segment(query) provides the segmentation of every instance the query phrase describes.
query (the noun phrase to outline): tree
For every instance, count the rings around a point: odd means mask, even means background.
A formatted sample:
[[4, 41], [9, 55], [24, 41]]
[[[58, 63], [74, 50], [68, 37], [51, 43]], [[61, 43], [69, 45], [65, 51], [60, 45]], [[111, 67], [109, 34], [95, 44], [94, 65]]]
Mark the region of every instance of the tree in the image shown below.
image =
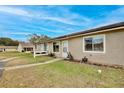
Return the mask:
[[30, 35], [29, 36], [28, 40], [32, 43], [34, 44], [39, 43], [43, 43], [51, 39], [50, 38], [50, 37], [47, 36], [42, 34], [43, 35], [32, 34]]
[[0, 38], [0, 45], [7, 46], [16, 46], [20, 43], [18, 41], [14, 40], [13, 40], [10, 38], [9, 38], [4, 37]]

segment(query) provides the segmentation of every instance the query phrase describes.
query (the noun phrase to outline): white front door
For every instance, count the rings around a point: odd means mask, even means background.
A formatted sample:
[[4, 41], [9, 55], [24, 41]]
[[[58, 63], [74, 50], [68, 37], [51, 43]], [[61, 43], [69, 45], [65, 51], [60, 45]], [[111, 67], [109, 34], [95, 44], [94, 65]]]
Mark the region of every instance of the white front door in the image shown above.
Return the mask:
[[68, 54], [67, 55], [68, 49], [68, 41], [66, 40], [67, 41], [62, 41], [62, 56], [63, 58], [67, 58]]

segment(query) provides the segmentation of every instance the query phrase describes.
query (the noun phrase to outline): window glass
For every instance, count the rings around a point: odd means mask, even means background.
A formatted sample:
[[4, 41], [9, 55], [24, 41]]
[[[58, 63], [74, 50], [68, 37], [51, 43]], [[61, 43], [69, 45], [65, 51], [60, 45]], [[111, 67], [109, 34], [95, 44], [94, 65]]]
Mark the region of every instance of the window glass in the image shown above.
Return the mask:
[[85, 51], [92, 51], [92, 38], [85, 38]]
[[100, 52], [104, 51], [104, 39], [103, 35], [98, 35], [100, 36], [96, 36], [88, 37], [84, 38], [84, 44], [85, 46], [84, 47], [85, 51], [102, 51]]
[[103, 51], [103, 37], [97, 37], [93, 38], [93, 43], [94, 51]]
[[58, 42], [54, 42], [53, 45], [53, 51], [55, 52], [59, 52], [59, 43]]
[[67, 47], [63, 47], [63, 52], [67, 53], [65, 52], [67, 52]]

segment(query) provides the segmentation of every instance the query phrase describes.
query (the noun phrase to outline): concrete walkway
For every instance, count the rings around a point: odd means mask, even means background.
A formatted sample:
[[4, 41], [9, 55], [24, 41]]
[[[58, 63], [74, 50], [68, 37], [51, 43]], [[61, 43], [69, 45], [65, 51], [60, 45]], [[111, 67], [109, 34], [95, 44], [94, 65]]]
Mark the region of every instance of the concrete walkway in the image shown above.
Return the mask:
[[0, 69], [0, 78], [2, 76], [3, 72], [4, 69], [2, 68], [4, 67], [5, 63], [6, 62], [1, 62], [0, 60], [0, 68], [1, 68], [3, 69]]
[[9, 61], [17, 58], [19, 57], [14, 57], [10, 58], [4, 59], [6, 58], [2, 59], [0, 59], [0, 78], [2, 76], [4, 69], [4, 67], [8, 60]]
[[0, 62], [5, 62], [10, 61], [14, 59], [18, 58], [20, 57], [13, 57], [9, 58], [5, 59], [5, 58], [0, 60]]
[[46, 64], [52, 63], [58, 61], [63, 60], [61, 58], [57, 58], [57, 59], [52, 60], [44, 62], [45, 63], [40, 63], [30, 64], [17, 66], [9, 67], [0, 68], [0, 69], [4, 69], [5, 71], [17, 69], [30, 67], [41, 65]]

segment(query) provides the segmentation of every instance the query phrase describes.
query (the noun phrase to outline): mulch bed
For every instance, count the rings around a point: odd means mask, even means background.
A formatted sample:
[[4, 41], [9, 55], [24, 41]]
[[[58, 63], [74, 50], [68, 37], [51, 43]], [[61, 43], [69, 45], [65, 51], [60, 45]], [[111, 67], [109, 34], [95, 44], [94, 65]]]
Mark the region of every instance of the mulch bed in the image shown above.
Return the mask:
[[109, 67], [117, 69], [121, 69], [124, 70], [124, 66], [120, 65], [113, 64], [111, 65], [112, 64], [107, 64], [97, 63], [91, 62], [89, 61], [85, 63], [80, 61], [81, 60], [73, 60], [63, 59], [65, 60], [69, 60], [67, 61], [73, 62], [85, 64], [93, 65], [105, 67]]

